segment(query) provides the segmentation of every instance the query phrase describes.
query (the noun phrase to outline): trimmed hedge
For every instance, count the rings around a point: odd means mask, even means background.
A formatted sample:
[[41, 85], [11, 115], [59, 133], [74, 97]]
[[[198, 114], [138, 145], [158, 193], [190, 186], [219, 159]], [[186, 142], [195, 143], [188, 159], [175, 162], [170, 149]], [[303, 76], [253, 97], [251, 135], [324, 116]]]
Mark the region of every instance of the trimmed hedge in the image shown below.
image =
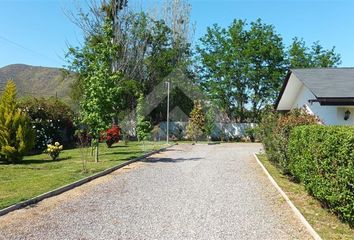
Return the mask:
[[294, 109], [289, 112], [284, 114], [280, 114], [274, 111], [269, 111], [265, 112], [259, 125], [259, 134], [268, 157], [278, 167], [285, 174], [289, 173], [288, 165], [290, 160], [288, 154], [288, 148], [289, 136], [292, 129], [297, 126], [317, 124], [319, 121], [317, 117], [313, 115], [308, 114], [304, 109]]
[[354, 127], [311, 125], [309, 126], [302, 126], [296, 127], [291, 131], [288, 148], [289, 165], [288, 167], [291, 175], [304, 184], [309, 193], [334, 212], [343, 220], [354, 226]]

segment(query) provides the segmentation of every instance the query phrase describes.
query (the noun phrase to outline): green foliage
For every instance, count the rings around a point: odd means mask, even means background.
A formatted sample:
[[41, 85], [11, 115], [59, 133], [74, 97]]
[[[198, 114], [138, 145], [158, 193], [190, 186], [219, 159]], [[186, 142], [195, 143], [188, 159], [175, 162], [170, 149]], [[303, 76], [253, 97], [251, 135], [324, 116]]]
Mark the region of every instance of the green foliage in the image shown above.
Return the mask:
[[188, 138], [196, 142], [203, 134], [204, 133], [205, 121], [205, 116], [202, 109], [201, 101], [196, 100], [194, 103], [194, 106], [190, 114], [190, 116], [186, 130], [187, 138]]
[[311, 48], [307, 47], [303, 39], [299, 39], [295, 37], [291, 45], [288, 50], [288, 54], [289, 66], [291, 68], [304, 68], [327, 67], [333, 67], [338, 66], [341, 62], [341, 58], [339, 54], [335, 52], [335, 47], [329, 50], [325, 50], [318, 41], [312, 44]]
[[341, 62], [340, 55], [335, 52], [335, 48], [328, 50], [323, 48], [319, 42], [314, 42], [309, 49], [302, 39], [294, 38], [292, 45], [287, 49], [285, 49], [282, 39], [273, 26], [264, 23], [259, 19], [249, 24], [245, 21], [239, 20], [234, 20], [230, 26], [226, 28], [222, 28], [216, 24], [207, 28], [207, 33], [200, 39], [200, 43], [197, 47], [197, 54], [199, 79], [198, 81], [208, 96], [220, 106], [221, 110], [225, 112], [230, 119], [242, 122], [252, 121], [253, 122], [259, 122], [263, 109], [268, 105], [273, 103], [280, 89], [287, 68], [330, 67], [338, 66]]
[[82, 83], [82, 98], [80, 102], [80, 116], [81, 122], [89, 127], [89, 131], [95, 140], [96, 148], [96, 161], [98, 161], [98, 141], [101, 132], [107, 129], [116, 115], [118, 109], [120, 98], [119, 91], [122, 89], [119, 83], [122, 78], [122, 74], [117, 71], [113, 71], [113, 65], [117, 55], [120, 51], [120, 47], [113, 41], [114, 37], [113, 30], [113, 20], [106, 16], [103, 23], [100, 27], [98, 33], [89, 35], [85, 38], [85, 43], [82, 49], [76, 48], [70, 48], [67, 57], [71, 57], [71, 69], [76, 71], [80, 76]]
[[106, 17], [100, 33], [96, 35], [90, 35], [86, 38], [85, 43], [82, 49], [74, 48], [70, 48], [68, 56], [72, 56], [71, 65], [72, 69], [77, 71], [80, 75], [83, 87], [82, 88], [82, 99], [80, 103], [80, 117], [83, 123], [89, 125], [91, 134], [96, 139], [98, 139], [100, 131], [106, 130], [109, 126], [111, 122], [118, 104], [120, 87], [118, 83], [122, 76], [119, 72], [112, 71], [112, 62], [119, 50], [119, 46], [113, 43], [113, 32], [112, 21], [107, 17]]
[[248, 126], [245, 130], [245, 134], [249, 139], [251, 142], [255, 142], [256, 140], [256, 136], [258, 132], [258, 128], [249, 126], [249, 128]]
[[[190, 44], [177, 33], [172, 30], [165, 21], [156, 19], [145, 12], [126, 11], [118, 16], [115, 20], [113, 43], [117, 48], [114, 54], [109, 57], [115, 70], [122, 75], [115, 84], [120, 87], [116, 90], [115, 96], [114, 117], [119, 121], [123, 120], [127, 115], [135, 109], [140, 93], [149, 94], [159, 84], [177, 68], [182, 69], [188, 77], [190, 61], [189, 58], [191, 55]], [[79, 73], [71, 87], [71, 96], [76, 102], [80, 102], [84, 97], [86, 73], [89, 69], [86, 59], [94, 59], [94, 57], [85, 53], [86, 57], [80, 53], [78, 49], [70, 48], [68, 56], [74, 56], [75, 61], [71, 61], [69, 69]], [[101, 9], [96, 9], [95, 14], [99, 14], [100, 19], [85, 19], [85, 17], [79, 17], [83, 22], [88, 23], [91, 27], [95, 26], [93, 30], [90, 34], [92, 39], [96, 42], [100, 40], [105, 25], [102, 21], [102, 16]], [[171, 106], [181, 106], [185, 112], [189, 112], [192, 108], [193, 102], [189, 99], [183, 96], [178, 89], [171, 91]], [[153, 122], [157, 123], [165, 120], [166, 102], [162, 101], [150, 114]], [[104, 4], [103, 9], [111, 9]], [[178, 20], [183, 22], [183, 18]]]
[[16, 87], [15, 83], [11, 80], [9, 80], [6, 85], [4, 92], [1, 97], [0, 102], [0, 159], [13, 163], [22, 160], [24, 154], [25, 154], [33, 147], [34, 143], [34, 133], [31, 126], [29, 118], [26, 113], [17, 108], [16, 104]]
[[316, 116], [308, 114], [304, 109], [294, 109], [287, 113], [282, 115], [277, 113], [273, 110], [269, 110], [263, 114], [262, 120], [259, 126], [259, 133], [266, 152], [270, 160], [276, 164], [285, 174], [289, 173], [289, 165], [288, 146], [290, 133], [293, 128], [297, 126], [306, 125], [318, 124], [319, 120]]
[[349, 223], [354, 227], [354, 163], [353, 159], [354, 153], [354, 128], [341, 126], [327, 126], [315, 125], [313, 126], [303, 126], [294, 128], [291, 132], [288, 149], [289, 159], [289, 168], [290, 172], [295, 178], [303, 183], [310, 194], [321, 201], [321, 203], [339, 215], [341, 219]]
[[211, 139], [211, 135], [213, 132], [215, 128], [216, 115], [215, 111], [216, 112], [213, 106], [211, 106], [208, 110], [206, 114], [205, 115], [205, 120], [204, 131], [207, 136], [209, 141]]
[[144, 114], [144, 98], [143, 94], [141, 94], [138, 100], [137, 109], [136, 108], [137, 120], [137, 124], [136, 128], [138, 140], [141, 141], [145, 141], [149, 139], [150, 133], [152, 129], [152, 125], [151, 125], [150, 121], [146, 120], [146, 118]]
[[[259, 20], [250, 23], [250, 27], [248, 30], [246, 21], [236, 20], [227, 28], [221, 28], [216, 25], [207, 29], [207, 34], [200, 39], [201, 45], [197, 47], [198, 56], [201, 64], [200, 69], [201, 76], [200, 83], [209, 95], [227, 114], [230, 119], [235, 119], [240, 122], [245, 122], [247, 118], [251, 117], [252, 121], [258, 121], [260, 110], [267, 104], [273, 101], [278, 92], [284, 72], [285, 63], [282, 39], [275, 31], [274, 27], [263, 23]], [[248, 115], [246, 106], [250, 103], [252, 109], [251, 116]]]
[[58, 141], [64, 144], [64, 146], [69, 147], [74, 146], [74, 128], [73, 123], [75, 115], [69, 106], [60, 100], [53, 97], [47, 99], [43, 98], [35, 98], [31, 97], [20, 100], [18, 104], [19, 108], [23, 111], [27, 113], [31, 120], [31, 123], [35, 131], [36, 143], [33, 150], [37, 152], [43, 151], [47, 146], [47, 144]]

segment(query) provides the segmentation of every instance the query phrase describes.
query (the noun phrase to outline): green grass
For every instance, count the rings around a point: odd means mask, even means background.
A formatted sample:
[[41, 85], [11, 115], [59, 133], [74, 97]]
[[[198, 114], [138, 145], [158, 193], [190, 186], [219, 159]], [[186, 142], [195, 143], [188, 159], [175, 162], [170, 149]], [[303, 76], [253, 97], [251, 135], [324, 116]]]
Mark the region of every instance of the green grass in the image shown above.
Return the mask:
[[342, 223], [334, 214], [330, 213], [328, 209], [324, 209], [318, 201], [308, 194], [304, 186], [300, 184], [295, 183], [285, 176], [267, 159], [266, 155], [260, 154], [262, 155], [257, 155], [259, 159], [263, 164], [274, 179], [282, 189], [286, 193], [290, 199], [316, 231], [323, 239], [329, 239], [334, 240], [339, 239], [343, 240], [350, 239], [354, 239], [354, 229], [350, 228], [348, 224]]
[[[73, 182], [88, 176], [124, 162], [130, 159], [141, 156], [148, 151], [155, 150], [165, 146], [165, 143], [155, 143], [149, 142], [145, 144], [145, 151], [141, 143], [135, 142], [130, 142], [127, 146], [122, 143], [115, 144], [112, 148], [107, 148], [105, 144], [100, 144], [100, 153], [99, 162], [95, 163], [91, 155], [90, 148], [64, 150], [60, 155], [58, 160], [52, 161], [47, 154], [43, 154], [30, 156], [26, 156], [20, 164], [6, 164], [0, 163], [0, 209], [4, 208], [11, 205], [31, 198], [57, 188]], [[87, 172], [83, 171], [83, 158], [87, 159]]]

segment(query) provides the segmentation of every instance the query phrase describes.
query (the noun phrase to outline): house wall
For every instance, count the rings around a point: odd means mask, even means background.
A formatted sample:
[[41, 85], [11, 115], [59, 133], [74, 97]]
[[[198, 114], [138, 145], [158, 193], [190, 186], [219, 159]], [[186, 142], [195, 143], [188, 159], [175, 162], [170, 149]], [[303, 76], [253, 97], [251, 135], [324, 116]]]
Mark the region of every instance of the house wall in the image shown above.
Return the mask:
[[[292, 108], [300, 108], [305, 106], [309, 111], [311, 113], [319, 117], [324, 124], [329, 125], [354, 125], [354, 107], [350, 106], [321, 106], [317, 101], [311, 104], [307, 101], [311, 99], [316, 99], [309, 89], [303, 84], [293, 104]], [[349, 120], [344, 120], [344, 115], [347, 110], [351, 112]]]

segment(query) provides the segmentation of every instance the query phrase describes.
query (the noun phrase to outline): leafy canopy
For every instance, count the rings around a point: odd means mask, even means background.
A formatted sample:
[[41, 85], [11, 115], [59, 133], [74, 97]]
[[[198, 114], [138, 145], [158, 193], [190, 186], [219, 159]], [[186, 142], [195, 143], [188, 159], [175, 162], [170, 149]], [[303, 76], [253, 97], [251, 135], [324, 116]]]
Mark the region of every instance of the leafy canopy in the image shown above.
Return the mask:
[[70, 48], [68, 56], [72, 56], [71, 67], [77, 71], [82, 79], [82, 99], [80, 103], [80, 117], [83, 123], [89, 125], [91, 134], [97, 139], [99, 136], [99, 132], [107, 129], [110, 124], [119, 101], [119, 92], [122, 88], [118, 84], [122, 77], [120, 73], [112, 70], [112, 62], [120, 47], [112, 41], [113, 35], [112, 20], [107, 17], [102, 27], [102, 32], [96, 35], [91, 35], [86, 38], [85, 43], [82, 49], [76, 48]]

